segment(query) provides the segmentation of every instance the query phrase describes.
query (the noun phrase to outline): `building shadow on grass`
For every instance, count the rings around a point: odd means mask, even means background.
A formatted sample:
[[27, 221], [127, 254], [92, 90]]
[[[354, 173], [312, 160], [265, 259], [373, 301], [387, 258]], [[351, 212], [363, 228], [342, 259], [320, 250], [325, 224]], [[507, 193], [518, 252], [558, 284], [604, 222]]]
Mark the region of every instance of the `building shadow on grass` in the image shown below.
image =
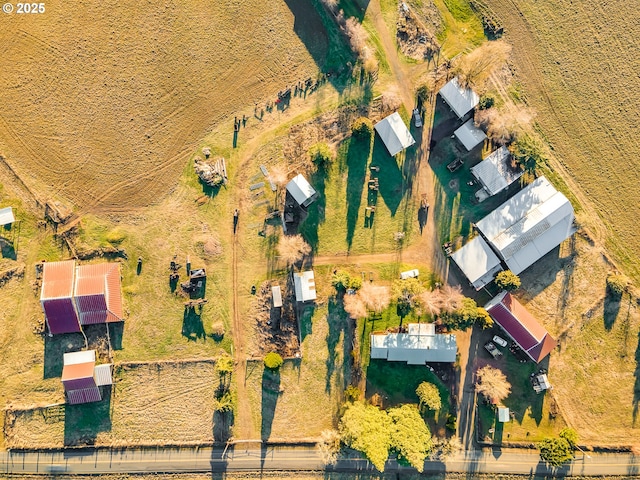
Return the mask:
[[272, 425], [278, 400], [281, 394], [281, 390], [280, 386], [281, 380], [279, 371], [275, 371], [265, 368], [263, 372], [262, 381], [261, 434], [261, 438], [263, 442], [269, 439], [271, 435]]
[[202, 318], [202, 305], [198, 306], [185, 306], [183, 316], [182, 335], [190, 340], [196, 341], [207, 337], [203, 325]]
[[112, 426], [111, 421], [111, 406], [112, 386], [100, 387], [102, 396], [102, 401], [76, 405], [65, 405], [64, 446], [90, 446], [94, 445], [99, 433], [110, 431]]
[[115, 322], [107, 324], [109, 331], [109, 336], [111, 343], [111, 348], [114, 350], [122, 350], [122, 344], [124, 328], [124, 322]]
[[[339, 385], [344, 389], [350, 381], [350, 373], [352, 342], [354, 328], [352, 326], [352, 321], [344, 309], [343, 296], [332, 296], [329, 300], [327, 320], [329, 328], [326, 339], [328, 352], [328, 356], [326, 362], [327, 369], [325, 383], [325, 392], [331, 393], [333, 383]], [[341, 339], [343, 343], [342, 354], [340, 357], [338, 350], [338, 346]], [[338, 376], [333, 381], [334, 373]]]
[[0, 237], [0, 253], [1, 258], [5, 258], [13, 260], [17, 260], [17, 255], [13, 243]]
[[347, 219], [346, 217], [347, 231], [346, 239], [349, 250], [351, 247], [360, 209], [362, 194], [366, 176], [366, 168], [371, 152], [371, 143], [370, 139], [359, 139], [355, 137], [351, 137], [347, 151], [346, 161], [347, 171], [346, 201], [347, 205]]
[[381, 139], [376, 134], [373, 144], [373, 148], [371, 165], [379, 168], [378, 174], [379, 182], [379, 193], [393, 216], [395, 215], [404, 195], [406, 191], [406, 187], [403, 174], [399, 166], [395, 157], [390, 156]]
[[325, 192], [326, 181], [329, 173], [326, 168], [320, 167], [310, 176], [310, 183], [318, 194], [317, 198], [307, 209], [307, 216], [299, 226], [298, 231], [312, 248], [313, 252], [317, 252], [318, 244], [318, 231], [319, 227], [325, 220], [326, 197]]
[[[298, 322], [298, 326], [300, 339], [300, 345], [306, 337], [312, 333], [312, 321], [313, 315], [315, 311], [315, 305], [311, 303], [304, 303], [296, 302], [296, 309]], [[293, 285], [290, 286], [293, 288]]]
[[70, 334], [66, 334], [50, 336], [44, 335], [44, 379], [53, 378], [62, 376], [63, 364], [63, 357], [65, 353], [80, 351], [84, 349], [85, 345], [84, 337], [79, 333], [74, 333]]

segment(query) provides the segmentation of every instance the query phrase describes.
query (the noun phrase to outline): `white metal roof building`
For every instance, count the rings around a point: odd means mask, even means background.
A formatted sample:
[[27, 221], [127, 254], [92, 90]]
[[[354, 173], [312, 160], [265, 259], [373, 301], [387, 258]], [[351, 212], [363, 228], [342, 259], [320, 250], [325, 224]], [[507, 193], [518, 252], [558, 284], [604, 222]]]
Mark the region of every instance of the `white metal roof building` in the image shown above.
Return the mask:
[[502, 270], [500, 260], [483, 238], [479, 236], [477, 236], [451, 255], [451, 259], [455, 262], [465, 275], [476, 290], [480, 289], [492, 281], [496, 274]]
[[456, 114], [461, 119], [479, 103], [479, 97], [471, 88], [462, 88], [459, 84], [457, 77], [451, 80], [440, 89], [439, 93], [444, 100]]
[[503, 146], [493, 152], [478, 164], [471, 168], [471, 172], [478, 180], [489, 195], [494, 195], [505, 189], [522, 176], [523, 170], [519, 166], [516, 168], [512, 167], [509, 149]]
[[11, 224], [15, 222], [15, 218], [12, 207], [8, 207], [0, 209], [0, 226]]
[[433, 362], [455, 362], [457, 351], [456, 337], [452, 334], [436, 334], [434, 324], [408, 324], [408, 333], [371, 334], [371, 359], [385, 359], [389, 361], [404, 361], [411, 365], [422, 365]]
[[390, 155], [394, 156], [406, 148], [414, 144], [415, 140], [406, 126], [398, 113], [394, 112], [376, 124], [374, 128], [382, 140]]
[[276, 285], [272, 286], [272, 293], [273, 307], [276, 308], [282, 307], [283, 303], [282, 300], [281, 289], [279, 285]]
[[296, 300], [299, 302], [304, 302], [316, 300], [316, 294], [314, 272], [310, 270], [311, 271], [299, 272], [293, 273]]
[[303, 207], [306, 207], [312, 203], [318, 196], [318, 194], [315, 190], [301, 174], [299, 174], [286, 184], [286, 189], [292, 196], [297, 203]]
[[510, 411], [508, 407], [498, 407], [498, 421], [502, 423], [509, 422], [510, 420]]
[[463, 144], [467, 151], [470, 151], [485, 140], [487, 137], [483, 130], [475, 126], [473, 119], [470, 119], [457, 129], [453, 133], [459, 141]]
[[540, 177], [477, 223], [476, 227], [495, 250], [513, 273], [517, 275], [573, 234], [574, 209], [568, 199], [553, 187], [545, 177]]

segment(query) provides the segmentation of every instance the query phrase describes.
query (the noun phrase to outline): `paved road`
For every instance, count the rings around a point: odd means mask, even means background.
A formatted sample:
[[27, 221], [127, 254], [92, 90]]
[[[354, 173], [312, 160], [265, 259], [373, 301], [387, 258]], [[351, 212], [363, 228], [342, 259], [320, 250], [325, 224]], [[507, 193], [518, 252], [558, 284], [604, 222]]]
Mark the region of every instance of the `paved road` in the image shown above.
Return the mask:
[[[261, 471], [278, 470], [303, 471], [320, 470], [324, 468], [319, 454], [314, 447], [266, 447], [262, 449], [253, 444], [248, 448], [238, 445], [227, 450], [207, 448], [183, 448], [123, 450], [93, 449], [46, 452], [0, 452], [0, 474], [34, 473], [39, 474], [93, 474], [116, 473], [172, 472], [206, 472], [221, 473], [227, 471]], [[446, 462], [425, 462], [425, 472], [437, 472], [501, 473], [550, 475], [552, 471], [539, 462], [539, 456], [534, 452], [504, 449], [500, 452], [480, 451], [461, 452]], [[640, 460], [629, 454], [593, 454], [588, 458], [580, 453], [571, 465], [560, 470], [563, 475], [619, 475], [634, 476], [640, 474]], [[336, 471], [374, 471], [372, 466], [364, 459], [343, 459], [332, 469]], [[386, 467], [388, 471], [406, 470], [391, 459]]]

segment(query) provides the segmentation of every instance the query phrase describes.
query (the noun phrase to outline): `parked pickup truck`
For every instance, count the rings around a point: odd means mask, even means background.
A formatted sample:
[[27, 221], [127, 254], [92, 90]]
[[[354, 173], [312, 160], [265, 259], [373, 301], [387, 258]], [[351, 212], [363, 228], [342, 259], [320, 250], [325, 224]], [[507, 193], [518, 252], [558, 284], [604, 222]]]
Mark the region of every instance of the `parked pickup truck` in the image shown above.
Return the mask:
[[485, 349], [491, 354], [494, 359], [499, 359], [502, 355], [502, 353], [496, 346], [493, 342], [487, 342], [484, 346]]

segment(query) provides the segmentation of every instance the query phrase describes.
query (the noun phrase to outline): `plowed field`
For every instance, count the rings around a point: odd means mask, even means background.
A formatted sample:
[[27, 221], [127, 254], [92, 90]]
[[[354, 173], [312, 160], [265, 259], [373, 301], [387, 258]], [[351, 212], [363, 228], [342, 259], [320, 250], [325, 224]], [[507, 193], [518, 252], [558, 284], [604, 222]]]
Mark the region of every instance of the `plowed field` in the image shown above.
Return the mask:
[[58, 196], [85, 211], [122, 211], [151, 204], [171, 189], [182, 170], [188, 154], [211, 127], [222, 120], [232, 118], [237, 109], [272, 97], [286, 86], [313, 75], [326, 56], [327, 40], [320, 18], [310, 2], [216, 0], [119, 2], [114, 0], [69, 2], [50, 0], [44, 14], [2, 14], [0, 44], [0, 152], [31, 189], [45, 197]]
[[528, 101], [537, 111], [536, 119], [554, 150], [555, 155], [580, 191], [589, 201], [604, 224], [604, 229], [598, 233], [628, 273], [640, 281], [640, 237], [637, 233], [637, 220], [640, 216], [640, 161], [637, 153], [640, 142], [640, 91], [637, 87], [640, 58], [637, 53], [640, 45], [640, 20], [637, 3], [623, 0], [550, 0], [542, 2], [534, 0], [486, 0], [487, 5], [497, 14], [505, 28], [507, 40], [513, 44], [516, 67]]

